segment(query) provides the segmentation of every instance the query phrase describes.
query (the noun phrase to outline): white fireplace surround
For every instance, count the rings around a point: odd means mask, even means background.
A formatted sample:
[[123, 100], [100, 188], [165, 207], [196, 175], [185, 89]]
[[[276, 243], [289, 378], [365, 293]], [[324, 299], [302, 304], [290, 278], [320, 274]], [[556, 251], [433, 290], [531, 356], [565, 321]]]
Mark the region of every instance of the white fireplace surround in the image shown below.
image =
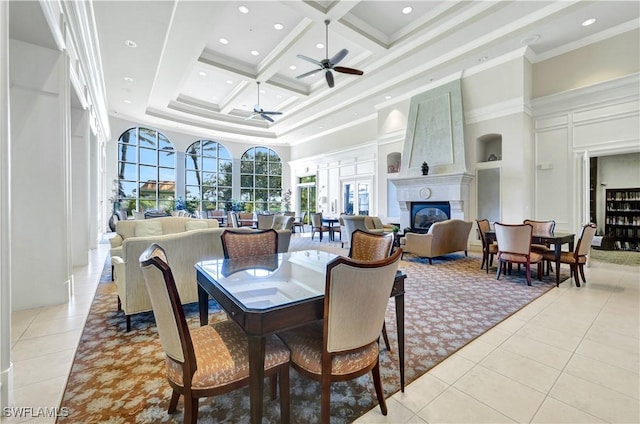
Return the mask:
[[470, 200], [470, 186], [474, 175], [466, 173], [451, 173], [449, 174], [440, 174], [392, 179], [391, 182], [396, 186], [397, 192], [397, 199], [401, 210], [400, 221], [401, 228], [410, 227], [410, 208], [412, 202], [449, 202], [450, 206], [451, 218], [456, 219], [470, 220], [470, 214], [469, 210]]

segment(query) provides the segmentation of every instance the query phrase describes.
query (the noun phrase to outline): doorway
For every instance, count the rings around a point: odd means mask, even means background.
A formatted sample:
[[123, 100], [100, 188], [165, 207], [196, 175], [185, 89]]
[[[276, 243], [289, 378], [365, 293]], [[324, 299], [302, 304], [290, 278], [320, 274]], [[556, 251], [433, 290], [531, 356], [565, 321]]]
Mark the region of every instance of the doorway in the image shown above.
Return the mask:
[[298, 203], [300, 206], [300, 216], [304, 216], [304, 223], [306, 224], [310, 223], [310, 214], [316, 212], [316, 176], [299, 177], [299, 182], [297, 187], [298, 195]]
[[369, 215], [370, 209], [370, 196], [372, 184], [372, 180], [369, 178], [366, 179], [358, 180], [346, 180], [342, 182], [342, 204], [344, 213], [360, 215]]

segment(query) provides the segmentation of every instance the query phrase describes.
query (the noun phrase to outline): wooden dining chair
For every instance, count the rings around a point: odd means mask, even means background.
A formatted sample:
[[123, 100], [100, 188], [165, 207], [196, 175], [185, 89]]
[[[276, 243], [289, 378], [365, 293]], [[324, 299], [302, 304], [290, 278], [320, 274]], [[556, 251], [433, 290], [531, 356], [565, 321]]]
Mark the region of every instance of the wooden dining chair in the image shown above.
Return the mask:
[[278, 233], [272, 228], [267, 230], [250, 231], [242, 230], [226, 230], [221, 234], [221, 238], [224, 256], [226, 258], [248, 257], [268, 255], [277, 253], [278, 243]]
[[311, 220], [312, 232], [312, 240], [313, 240], [315, 233], [318, 232], [320, 233], [320, 241], [322, 241], [323, 233], [328, 233], [331, 231], [330, 227], [323, 224], [322, 221], [322, 213], [311, 213], [310, 216]]
[[[168, 382], [173, 391], [168, 409], [170, 415], [176, 411], [180, 395], [184, 396], [184, 423], [196, 423], [198, 416], [198, 399], [223, 394], [248, 385], [249, 379], [248, 342], [245, 333], [232, 321], [228, 320], [190, 329], [187, 323], [171, 269], [168, 264], [165, 252], [159, 245], [154, 243], [145, 250], [140, 257], [140, 263], [146, 288], [150, 298], [162, 347], [166, 355], [166, 366]], [[290, 397], [289, 392], [289, 366], [290, 352], [277, 336], [271, 336], [266, 340], [265, 369], [265, 376], [270, 376], [272, 384], [272, 397], [275, 397], [275, 381], [279, 378], [281, 418], [282, 422], [289, 422]]]
[[[556, 222], [553, 220], [541, 221], [526, 219], [522, 223], [532, 225], [533, 229], [533, 234], [538, 235], [552, 235], [554, 231]], [[542, 254], [555, 251], [548, 245], [542, 244], [532, 243], [531, 247], [531, 251]], [[547, 273], [552, 270], [551, 261], [545, 261], [547, 264]]]
[[533, 228], [530, 224], [517, 224], [515, 225], [503, 224], [496, 222], [494, 226], [498, 247], [497, 260], [498, 258], [498, 268], [495, 279], [499, 279], [503, 268], [506, 275], [507, 265], [513, 263], [525, 265], [525, 270], [527, 285], [531, 286], [531, 278], [530, 273], [532, 264], [538, 264], [538, 280], [541, 280], [542, 274], [542, 262], [543, 258], [541, 254], [531, 251], [532, 234]]
[[370, 262], [358, 261], [340, 256], [331, 261], [327, 266], [324, 305], [324, 319], [278, 334], [291, 351], [291, 365], [299, 372], [308, 377], [321, 382], [321, 422], [326, 424], [330, 422], [331, 382], [352, 380], [371, 371], [375, 390], [382, 414], [387, 416], [387, 408], [381, 382], [379, 364], [379, 337], [402, 250], [398, 249], [394, 254], [383, 260]]
[[[352, 233], [350, 245], [349, 256], [352, 259], [364, 261], [376, 261], [384, 259], [390, 256], [393, 246], [394, 237], [393, 233], [383, 234], [373, 234], [361, 230], [357, 230]], [[391, 351], [390, 343], [388, 337], [386, 327], [386, 323], [383, 322], [382, 333], [387, 350]]]
[[303, 231], [304, 233], [304, 228], [305, 222], [306, 212], [303, 212], [301, 216], [299, 218], [295, 218], [293, 224], [293, 232], [295, 232], [296, 228], [300, 228], [302, 233]]
[[[560, 257], [560, 263], [569, 264], [570, 266], [571, 272], [577, 287], [580, 287], [580, 281], [578, 275], [578, 270], [583, 281], [586, 285], [586, 281], [584, 273], [584, 265], [586, 264], [587, 256], [589, 253], [592, 241], [597, 229], [595, 224], [590, 223], [582, 226], [578, 240], [575, 248], [573, 251], [569, 252], [562, 251]], [[548, 261], [555, 261], [556, 259], [554, 251], [551, 251], [543, 253], [543, 258]], [[560, 268], [556, 272], [560, 273]]]
[[489, 273], [489, 267], [493, 265], [493, 261], [494, 255], [496, 255], [498, 251], [498, 247], [497, 243], [490, 244], [487, 249], [486, 242], [484, 233], [491, 230], [489, 221], [486, 219], [476, 220], [478, 229], [478, 233], [482, 246], [483, 256], [482, 258], [481, 269], [485, 267], [485, 264], [487, 264], [486, 272]]

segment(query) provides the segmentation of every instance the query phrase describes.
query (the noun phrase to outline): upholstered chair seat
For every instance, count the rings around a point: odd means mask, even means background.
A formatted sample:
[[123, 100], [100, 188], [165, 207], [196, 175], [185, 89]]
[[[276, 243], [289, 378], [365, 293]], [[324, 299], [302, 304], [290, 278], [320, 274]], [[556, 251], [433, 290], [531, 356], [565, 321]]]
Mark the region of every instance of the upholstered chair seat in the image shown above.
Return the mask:
[[[597, 228], [595, 224], [586, 224], [581, 229], [577, 244], [574, 251], [570, 252], [561, 252], [560, 259], [560, 263], [569, 264], [571, 272], [577, 287], [580, 287], [579, 272], [583, 282], [586, 284], [586, 279], [584, 273], [584, 265], [587, 261], [587, 256], [589, 253], [591, 244]], [[555, 260], [555, 253], [551, 251], [543, 254], [544, 259], [550, 262]], [[556, 272], [560, 272], [559, 268]]]
[[503, 224], [495, 222], [494, 228], [499, 248], [497, 255], [499, 263], [495, 279], [499, 279], [503, 269], [506, 275], [507, 264], [524, 264], [527, 284], [531, 286], [531, 264], [537, 264], [537, 272], [538, 280], [542, 279], [542, 263], [543, 257], [540, 253], [531, 252], [531, 244], [533, 228], [531, 224], [521, 224], [515, 225]]
[[339, 256], [328, 264], [326, 276], [323, 320], [312, 323], [278, 334], [291, 351], [292, 366], [301, 374], [321, 382], [321, 413], [320, 422], [326, 424], [330, 423], [330, 409], [331, 383], [335, 381], [344, 381], [354, 379], [371, 371], [376, 395], [382, 414], [388, 414], [380, 376], [379, 363], [379, 346], [378, 341], [394, 279], [402, 253], [399, 248], [392, 256], [378, 261], [358, 261]]
[[[165, 250], [154, 242], [141, 255], [139, 260], [146, 288], [150, 296], [162, 348], [166, 356], [167, 379], [173, 391], [167, 412], [171, 414], [176, 411], [180, 397], [184, 396], [184, 423], [196, 424], [198, 416], [198, 399], [228, 392], [249, 385], [248, 340], [243, 330], [231, 321], [220, 321], [209, 326], [189, 328], [181, 304], [172, 271], [167, 262]], [[266, 341], [265, 352], [265, 376], [270, 376], [272, 384], [272, 397], [275, 397], [275, 384], [279, 376], [281, 422], [289, 423], [289, 351], [280, 339], [272, 335]]]

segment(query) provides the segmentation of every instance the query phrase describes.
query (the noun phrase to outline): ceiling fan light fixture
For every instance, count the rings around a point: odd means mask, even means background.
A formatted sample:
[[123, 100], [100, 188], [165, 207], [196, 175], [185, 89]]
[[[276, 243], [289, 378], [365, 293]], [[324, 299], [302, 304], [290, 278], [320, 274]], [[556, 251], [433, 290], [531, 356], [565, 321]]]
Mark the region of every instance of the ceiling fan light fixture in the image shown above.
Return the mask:
[[[315, 59], [299, 54], [298, 53], [297, 57], [313, 64], [318, 68], [297, 76], [296, 79], [301, 79], [307, 77], [313, 77], [317, 71], [325, 71], [325, 78], [327, 83], [330, 88], [334, 88], [334, 82], [333, 71], [341, 73], [345, 73], [355, 75], [363, 75], [363, 71], [356, 69], [338, 66], [336, 66], [339, 62], [343, 60], [349, 52], [347, 49], [342, 49], [331, 58], [328, 55], [328, 28], [330, 21], [328, 19], [324, 21], [325, 25], [325, 35], [326, 41], [324, 47], [326, 47], [326, 58], [319, 61]], [[322, 46], [319, 43], [317, 47]]]

